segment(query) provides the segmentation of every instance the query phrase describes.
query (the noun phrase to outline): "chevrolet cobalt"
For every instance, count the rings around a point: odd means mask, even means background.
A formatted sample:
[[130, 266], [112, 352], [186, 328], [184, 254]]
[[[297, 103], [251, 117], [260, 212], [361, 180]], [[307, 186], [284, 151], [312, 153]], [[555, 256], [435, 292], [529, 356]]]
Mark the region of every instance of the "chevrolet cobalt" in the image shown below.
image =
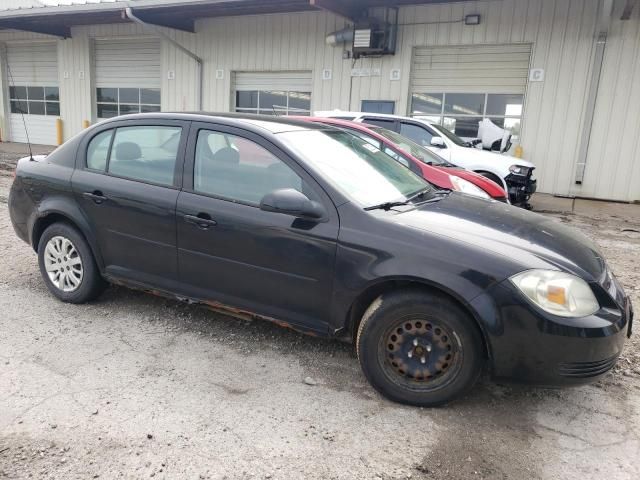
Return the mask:
[[366, 141], [340, 128], [274, 117], [161, 113], [133, 115], [106, 120], [78, 134], [48, 156], [20, 159], [8, 202], [14, 231], [37, 252], [42, 278], [51, 293], [64, 302], [79, 303], [92, 301], [110, 281], [204, 305], [236, 315], [273, 321], [312, 334], [352, 341], [365, 376], [374, 388], [392, 400], [420, 406], [443, 405], [470, 389], [484, 368], [495, 378], [546, 385], [578, 384], [596, 379], [613, 367], [631, 330], [632, 305], [601, 254], [587, 238], [549, 218], [498, 202], [438, 189]]

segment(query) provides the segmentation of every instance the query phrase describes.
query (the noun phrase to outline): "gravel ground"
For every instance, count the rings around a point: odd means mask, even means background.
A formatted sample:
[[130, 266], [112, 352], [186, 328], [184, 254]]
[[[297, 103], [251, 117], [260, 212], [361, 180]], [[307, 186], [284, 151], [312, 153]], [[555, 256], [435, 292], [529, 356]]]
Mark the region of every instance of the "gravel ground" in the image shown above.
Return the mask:
[[[40, 278], [34, 252], [14, 236], [5, 205], [16, 153], [3, 145], [0, 149], [0, 451], [0, 478], [131, 478], [416, 479], [556, 479], [640, 479], [640, 345], [637, 334], [629, 343], [617, 368], [598, 384], [570, 389], [553, 390], [497, 385], [484, 378], [467, 397], [448, 407], [430, 410], [400, 406], [382, 398], [368, 386], [348, 345], [306, 337], [262, 322], [243, 322], [194, 307], [121, 288], [111, 287], [96, 303], [80, 306], [65, 305], [50, 297]], [[638, 259], [640, 255], [640, 214], [552, 214], [557, 220], [575, 226], [597, 241], [638, 308], [640, 301]]]

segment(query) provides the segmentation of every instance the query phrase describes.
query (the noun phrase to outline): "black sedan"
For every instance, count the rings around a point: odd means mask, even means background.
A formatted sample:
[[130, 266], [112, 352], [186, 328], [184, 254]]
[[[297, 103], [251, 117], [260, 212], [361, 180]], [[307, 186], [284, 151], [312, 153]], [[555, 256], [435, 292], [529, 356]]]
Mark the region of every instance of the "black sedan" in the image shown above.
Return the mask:
[[270, 320], [310, 334], [352, 340], [365, 375], [374, 387], [390, 399], [424, 407], [444, 404], [472, 387], [485, 365], [494, 377], [547, 385], [576, 384], [597, 378], [613, 367], [631, 330], [632, 305], [595, 246], [583, 236], [551, 219], [497, 202], [438, 190], [362, 139], [337, 128], [271, 117], [194, 114], [144, 114], [111, 119], [85, 130], [45, 158], [24, 158], [19, 163], [8, 203], [15, 232], [37, 252], [42, 276], [49, 290], [62, 301], [80, 303], [95, 299], [109, 281], [209, 306], [236, 315]]

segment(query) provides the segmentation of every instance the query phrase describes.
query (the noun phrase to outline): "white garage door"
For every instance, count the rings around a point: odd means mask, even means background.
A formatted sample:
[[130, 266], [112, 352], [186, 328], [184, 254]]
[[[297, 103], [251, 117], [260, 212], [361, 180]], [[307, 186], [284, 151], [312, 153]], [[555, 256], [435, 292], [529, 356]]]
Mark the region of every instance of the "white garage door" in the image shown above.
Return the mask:
[[123, 114], [160, 111], [161, 105], [161, 93], [160, 41], [156, 38], [139, 38], [124, 40], [96, 40], [94, 53], [95, 65], [96, 109], [98, 118], [108, 118]]
[[27, 133], [31, 143], [54, 145], [57, 139], [55, 123], [60, 114], [60, 102], [58, 84], [57, 53], [57, 42], [45, 42], [47, 43], [7, 44], [7, 59], [10, 108], [9, 125], [9, 137], [11, 141], [20, 142], [27, 142]]
[[477, 136], [478, 122], [484, 118], [489, 118], [498, 125], [511, 130], [516, 140], [520, 130], [523, 102], [527, 84], [531, 52], [531, 44], [504, 44], [500, 45], [483, 45], [428, 47], [418, 47], [414, 49], [411, 76], [411, 114], [432, 120], [444, 125], [462, 137], [469, 138]]
[[235, 104], [235, 112], [257, 113], [271, 115], [277, 114], [282, 115], [286, 114], [309, 115], [311, 110], [311, 95], [312, 75], [310, 71], [302, 71], [294, 72], [289, 71], [285, 72], [236, 72], [234, 76]]

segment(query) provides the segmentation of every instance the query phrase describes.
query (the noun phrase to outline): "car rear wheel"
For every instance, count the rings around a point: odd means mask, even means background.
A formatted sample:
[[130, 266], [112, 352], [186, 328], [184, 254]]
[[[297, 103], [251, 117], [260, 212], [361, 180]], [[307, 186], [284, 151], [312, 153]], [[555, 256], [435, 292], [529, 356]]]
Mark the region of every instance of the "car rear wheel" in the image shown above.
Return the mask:
[[74, 303], [84, 303], [94, 299], [101, 293], [106, 284], [100, 274], [91, 251], [85, 239], [76, 229], [64, 223], [53, 223], [43, 232], [38, 245], [38, 255], [40, 271], [47, 287], [56, 297], [65, 302]]
[[472, 318], [452, 300], [440, 294], [416, 291], [386, 293], [373, 302], [364, 314], [358, 329], [356, 341], [357, 353], [363, 372], [374, 388], [391, 400], [416, 406], [431, 407], [445, 404], [469, 390], [479, 377], [483, 363], [482, 340]]

